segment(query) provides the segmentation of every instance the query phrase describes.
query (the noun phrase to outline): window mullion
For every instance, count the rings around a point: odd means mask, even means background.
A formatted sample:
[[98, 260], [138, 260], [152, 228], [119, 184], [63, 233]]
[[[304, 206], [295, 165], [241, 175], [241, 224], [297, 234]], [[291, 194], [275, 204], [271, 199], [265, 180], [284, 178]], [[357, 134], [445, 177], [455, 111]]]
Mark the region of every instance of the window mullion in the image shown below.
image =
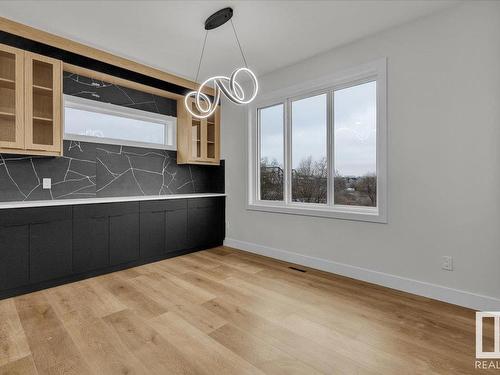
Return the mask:
[[284, 103], [284, 134], [285, 138], [284, 147], [285, 156], [284, 161], [284, 167], [285, 171], [284, 175], [285, 183], [284, 202], [287, 206], [292, 200], [291, 171], [292, 165], [291, 161], [292, 149], [291, 116], [291, 103], [288, 98]]
[[328, 206], [334, 207], [335, 203], [335, 188], [334, 190], [335, 182], [335, 146], [334, 139], [335, 141], [334, 112], [334, 90], [330, 90], [327, 95], [327, 152], [328, 174]]

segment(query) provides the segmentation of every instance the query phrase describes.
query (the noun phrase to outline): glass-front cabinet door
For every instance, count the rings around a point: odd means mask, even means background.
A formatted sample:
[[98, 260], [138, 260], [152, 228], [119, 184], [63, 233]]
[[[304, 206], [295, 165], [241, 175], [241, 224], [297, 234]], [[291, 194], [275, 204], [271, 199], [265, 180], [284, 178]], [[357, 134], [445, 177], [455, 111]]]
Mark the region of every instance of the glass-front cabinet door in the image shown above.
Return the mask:
[[[205, 120], [201, 119], [191, 116], [191, 136], [190, 155], [193, 160], [202, 160], [202, 133], [203, 133], [202, 129], [204, 125]], [[200, 114], [196, 107], [194, 101], [192, 101], [191, 106], [193, 113]]]
[[23, 102], [24, 88], [23, 84], [24, 51], [4, 45], [0, 45], [0, 148], [11, 149], [24, 149], [24, 111]]
[[62, 65], [60, 61], [50, 58], [25, 51], [25, 147], [29, 150], [57, 151], [61, 150], [61, 85]]
[[[177, 164], [193, 164], [220, 165], [220, 107], [219, 105], [212, 115], [206, 118], [198, 118], [194, 116], [186, 109], [183, 98], [178, 100], [177, 107]], [[198, 110], [193, 99], [191, 98], [187, 100], [188, 108], [191, 108], [192, 113], [199, 114]]]
[[212, 162], [216, 162], [220, 159], [219, 152], [219, 131], [218, 127], [219, 121], [218, 117], [219, 115], [219, 109], [217, 109], [212, 115], [207, 118], [206, 127], [206, 135], [205, 140], [206, 148], [206, 152], [205, 156], [207, 161]]

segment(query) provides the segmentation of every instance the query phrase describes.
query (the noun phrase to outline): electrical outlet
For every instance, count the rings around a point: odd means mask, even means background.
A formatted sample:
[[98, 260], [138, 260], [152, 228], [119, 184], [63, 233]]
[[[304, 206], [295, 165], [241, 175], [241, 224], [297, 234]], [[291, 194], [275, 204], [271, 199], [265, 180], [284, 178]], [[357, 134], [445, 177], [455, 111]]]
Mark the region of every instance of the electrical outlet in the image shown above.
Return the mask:
[[43, 189], [51, 189], [51, 178], [43, 178]]
[[453, 260], [452, 256], [443, 256], [442, 259], [442, 264], [441, 268], [444, 270], [451, 271], [453, 271]]

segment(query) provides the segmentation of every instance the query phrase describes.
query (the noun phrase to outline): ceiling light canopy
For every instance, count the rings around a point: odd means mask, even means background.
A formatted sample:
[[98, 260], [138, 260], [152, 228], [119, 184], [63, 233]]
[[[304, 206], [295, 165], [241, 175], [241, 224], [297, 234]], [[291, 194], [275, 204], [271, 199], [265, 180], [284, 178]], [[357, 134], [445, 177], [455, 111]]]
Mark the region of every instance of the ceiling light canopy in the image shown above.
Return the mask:
[[[215, 112], [220, 98], [221, 92], [232, 102], [236, 104], [247, 104], [254, 100], [258, 91], [258, 81], [254, 73], [248, 68], [246, 60], [233, 23], [231, 19], [233, 14], [233, 9], [229, 7], [220, 10], [208, 17], [205, 23], [205, 27], [206, 33], [195, 80], [197, 83], [203, 57], [208, 35], [208, 31], [221, 26], [227, 22], [231, 21], [232, 28], [245, 66], [237, 69], [233, 71], [230, 77], [221, 75], [211, 77], [200, 84], [197, 91], [192, 91], [186, 94], [185, 99], [185, 106], [188, 112], [193, 116], [199, 118], [206, 118], [210, 116]], [[251, 93], [246, 92], [238, 80], [242, 75], [247, 75], [250, 79], [252, 83], [252, 89]], [[202, 91], [210, 84], [214, 86], [214, 97], [212, 99]], [[194, 103], [197, 111], [194, 112], [189, 100], [194, 97]]]

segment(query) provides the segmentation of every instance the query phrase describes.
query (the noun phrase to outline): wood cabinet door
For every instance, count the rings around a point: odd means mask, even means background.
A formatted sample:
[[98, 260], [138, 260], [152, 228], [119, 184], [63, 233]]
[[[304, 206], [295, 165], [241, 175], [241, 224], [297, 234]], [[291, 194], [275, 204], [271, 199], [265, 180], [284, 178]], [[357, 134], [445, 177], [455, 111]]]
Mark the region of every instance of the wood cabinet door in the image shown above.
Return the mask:
[[[204, 132], [206, 121], [205, 119], [200, 119], [193, 116], [188, 112], [187, 116], [188, 120], [189, 130], [189, 159], [194, 162], [203, 160], [205, 155], [204, 150]], [[198, 113], [194, 100], [191, 99], [189, 102], [194, 113]]]
[[15, 48], [0, 44], [0, 148], [15, 149], [23, 149], [25, 140], [24, 129], [24, 51]]
[[210, 116], [206, 119], [204, 133], [204, 138], [203, 138], [205, 147], [204, 148], [204, 160], [215, 164], [219, 164], [220, 160], [220, 108], [217, 108], [215, 112]]
[[62, 123], [61, 119], [62, 95], [62, 65], [61, 61], [25, 51], [25, 100], [25, 148], [28, 150], [37, 150], [55, 153], [60, 153], [62, 149]]

